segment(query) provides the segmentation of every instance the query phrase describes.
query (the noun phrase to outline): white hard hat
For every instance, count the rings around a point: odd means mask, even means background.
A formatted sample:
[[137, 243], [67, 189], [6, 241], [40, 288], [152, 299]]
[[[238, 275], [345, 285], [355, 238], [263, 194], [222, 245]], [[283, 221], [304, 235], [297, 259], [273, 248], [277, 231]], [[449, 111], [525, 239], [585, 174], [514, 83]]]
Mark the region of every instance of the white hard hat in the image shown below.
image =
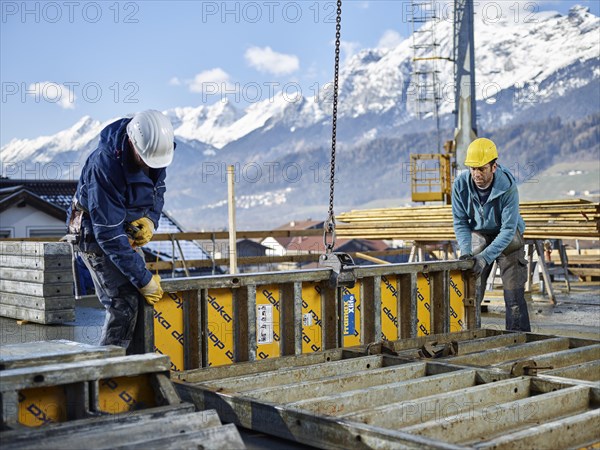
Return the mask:
[[160, 112], [155, 110], [148, 110], [135, 114], [127, 126], [127, 133], [135, 149], [145, 163], [152, 168], [161, 168], [166, 167], [171, 164], [174, 154], [174, 132], [172, 124], [168, 118]]

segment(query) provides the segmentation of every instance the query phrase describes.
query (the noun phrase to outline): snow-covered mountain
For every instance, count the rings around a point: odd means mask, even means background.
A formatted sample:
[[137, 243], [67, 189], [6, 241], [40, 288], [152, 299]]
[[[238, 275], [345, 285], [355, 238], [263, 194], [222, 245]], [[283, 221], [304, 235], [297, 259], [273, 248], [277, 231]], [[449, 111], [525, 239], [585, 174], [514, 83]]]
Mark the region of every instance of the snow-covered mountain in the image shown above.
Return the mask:
[[[292, 99], [279, 95], [242, 109], [227, 101], [195, 107], [182, 107], [165, 111], [173, 123], [179, 144], [172, 172], [178, 174], [170, 180], [168, 205], [182, 214], [181, 221], [195, 229], [199, 223], [208, 228], [206, 211], [223, 210], [225, 164], [236, 162], [239, 172], [238, 196], [246, 199], [240, 207], [256, 208], [260, 205], [293, 205], [305, 207], [326, 200], [327, 166], [331, 127], [331, 92], [324, 89], [317, 98], [308, 97]], [[508, 19], [487, 23], [475, 18], [476, 72], [479, 128], [488, 134], [499, 127], [514, 127], [527, 122], [554, 117], [570, 120], [579, 119], [598, 112], [598, 92], [600, 88], [600, 19], [586, 8], [578, 6], [571, 9], [568, 15], [546, 12], [531, 16], [528, 21], [515, 22]], [[400, 139], [421, 147], [429, 141], [434, 121], [417, 121], [411, 101], [412, 46], [428, 34], [420, 33], [403, 41], [393, 49], [366, 49], [354, 56], [341, 68], [338, 134], [341, 165], [361, 171], [367, 165], [376, 166], [385, 158], [376, 151], [384, 142], [396, 148]], [[84, 117], [72, 127], [53, 136], [11, 141], [0, 150], [2, 163], [35, 162], [83, 162], [97, 142], [99, 132], [107, 123]], [[399, 184], [391, 169], [399, 166], [391, 159], [389, 165], [380, 167], [380, 174], [356, 195], [356, 204], [381, 198], [381, 188], [389, 196], [399, 198], [405, 196], [409, 182]], [[453, 135], [453, 70], [450, 62], [439, 62], [442, 122], [448, 140]], [[435, 24], [440, 56], [452, 57], [452, 22], [445, 20]], [[433, 151], [417, 147], [405, 151]]]

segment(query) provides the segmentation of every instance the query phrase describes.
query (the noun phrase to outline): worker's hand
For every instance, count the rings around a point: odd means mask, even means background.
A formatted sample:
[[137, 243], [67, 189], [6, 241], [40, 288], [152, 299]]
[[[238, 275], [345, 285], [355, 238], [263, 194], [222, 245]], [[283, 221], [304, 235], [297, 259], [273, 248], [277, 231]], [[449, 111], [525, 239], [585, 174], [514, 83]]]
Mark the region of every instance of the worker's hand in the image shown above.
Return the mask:
[[141, 218], [136, 220], [130, 223], [139, 229], [133, 236], [134, 244], [139, 247], [143, 246], [149, 242], [152, 238], [155, 229], [154, 224], [150, 219], [146, 217]]
[[163, 295], [163, 291], [160, 285], [160, 281], [161, 279], [159, 275], [153, 275], [149, 283], [140, 289], [140, 291], [145, 298], [147, 303], [152, 306], [161, 299]]
[[481, 274], [487, 265], [487, 263], [484, 258], [480, 255], [476, 255], [473, 259], [474, 261], [474, 265], [472, 269], [473, 273], [478, 276], [481, 275]]

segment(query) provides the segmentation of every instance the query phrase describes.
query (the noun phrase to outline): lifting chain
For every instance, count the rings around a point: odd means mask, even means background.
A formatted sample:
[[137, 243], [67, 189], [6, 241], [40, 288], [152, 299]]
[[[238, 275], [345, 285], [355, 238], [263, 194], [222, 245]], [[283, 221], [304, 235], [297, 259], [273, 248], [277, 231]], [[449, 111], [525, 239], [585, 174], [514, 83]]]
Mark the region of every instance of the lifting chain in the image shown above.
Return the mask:
[[[334, 199], [335, 165], [336, 138], [337, 126], [337, 111], [338, 101], [339, 79], [340, 46], [341, 36], [341, 14], [342, 0], [337, 0], [336, 34], [335, 47], [335, 62], [333, 92], [332, 129], [331, 164], [329, 206], [328, 217], [324, 225], [324, 236], [325, 254], [321, 255], [319, 261], [319, 266], [331, 269], [330, 278], [330, 285], [337, 288], [346, 287], [351, 289], [355, 286], [356, 277], [353, 270], [355, 266], [353, 260], [349, 254], [338, 252], [333, 252], [335, 245], [335, 230]], [[331, 235], [331, 239], [328, 243], [328, 234]]]
[[[337, 112], [338, 98], [339, 76], [340, 47], [341, 37], [341, 26], [342, 0], [337, 0], [336, 34], [335, 47], [335, 60], [333, 94], [332, 127], [331, 162], [330, 175], [330, 185], [329, 204], [328, 217], [324, 225], [324, 242], [326, 254], [329, 255], [335, 246], [335, 232], [334, 199], [335, 165], [336, 139], [337, 125]], [[328, 234], [331, 234], [331, 241], [328, 243]]]

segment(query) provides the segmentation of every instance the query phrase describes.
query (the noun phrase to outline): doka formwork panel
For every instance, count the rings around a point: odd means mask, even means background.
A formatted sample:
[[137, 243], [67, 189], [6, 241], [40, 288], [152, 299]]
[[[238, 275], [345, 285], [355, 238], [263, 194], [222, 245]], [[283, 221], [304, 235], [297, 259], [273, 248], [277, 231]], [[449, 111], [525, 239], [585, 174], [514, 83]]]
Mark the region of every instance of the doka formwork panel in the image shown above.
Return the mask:
[[163, 280], [166, 295], [155, 305], [153, 326], [157, 351], [170, 356], [176, 371], [317, 352], [329, 349], [362, 345], [383, 339], [413, 337], [439, 332], [457, 331], [475, 327], [479, 317], [473, 301], [474, 283], [464, 272], [472, 266], [468, 261], [417, 263], [382, 266], [362, 266], [356, 269], [357, 282], [353, 288], [329, 286], [330, 270], [323, 269]]
[[[201, 369], [212, 374], [212, 378], [199, 383], [177, 383], [184, 398], [192, 399], [198, 405], [215, 407], [223, 419], [256, 430], [324, 448], [412, 448], [420, 446], [430, 448], [517, 448], [541, 448], [566, 448], [600, 441], [598, 427], [600, 394], [598, 388], [582, 385], [555, 382], [531, 377], [510, 378], [509, 374], [497, 369], [471, 368], [429, 361], [394, 365], [395, 357], [381, 356], [391, 365], [383, 369], [374, 364], [371, 374], [389, 372], [387, 381], [372, 382], [366, 373], [349, 371], [333, 376], [329, 362], [282, 370], [290, 373], [296, 369], [312, 374], [312, 381], [294, 381], [280, 369], [260, 373], [262, 388], [246, 386], [249, 376], [224, 377], [219, 368]], [[364, 359], [363, 368], [373, 363], [373, 356], [364, 356], [335, 363], [358, 364]], [[540, 434], [539, 428], [552, 431]]]
[[75, 312], [74, 308], [46, 311], [46, 310], [21, 307], [10, 305], [0, 304], [0, 316], [44, 324], [60, 324], [76, 320], [75, 319]]
[[0, 255], [13, 256], [24, 256], [41, 257], [50, 256], [57, 257], [61, 256], [66, 257], [70, 257], [72, 253], [70, 244], [63, 242], [34, 242], [12, 241], [0, 241]]
[[[223, 426], [216, 412], [211, 410], [196, 412], [182, 412], [176, 415], [159, 416], [139, 416], [136, 422], [112, 423], [103, 422], [101, 426], [86, 429], [82, 428], [55, 433], [46, 433], [43, 442], [44, 448], [85, 448], [104, 449], [127, 448], [181, 448], [194, 447], [220, 449], [245, 448], [240, 436], [234, 425]], [[13, 450], [37, 449], [41, 444], [24, 438], [8, 442], [7, 448]], [[36, 434], [32, 432], [29, 437]]]
[[[239, 433], [233, 425], [223, 427], [215, 411], [194, 412], [194, 404], [181, 402], [168, 378], [168, 358], [150, 354], [125, 357], [123, 348], [111, 346], [95, 346], [63, 340], [7, 345], [0, 349], [0, 393], [4, 429], [0, 433], [2, 448], [12, 449], [45, 448], [177, 448], [197, 447], [220, 449], [245, 447]], [[117, 411], [113, 414], [103, 413], [102, 403], [117, 400], [139, 405], [142, 409]], [[143, 382], [152, 397], [149, 404], [141, 406], [141, 399], [131, 388]], [[15, 388], [20, 413], [35, 411], [37, 416], [15, 422], [11, 410], [15, 405]], [[32, 397], [36, 403], [28, 407], [23, 409]], [[44, 403], [33, 397], [43, 396]], [[61, 409], [62, 417], [55, 412]]]
[[5, 428], [12, 428], [19, 425], [38, 426], [50, 423], [81, 419], [99, 413], [119, 414], [136, 409], [144, 409], [167, 404], [178, 404], [180, 400], [169, 379], [168, 369], [170, 365], [167, 357], [151, 354], [146, 354], [54, 363], [38, 366], [27, 366], [0, 371], [0, 396], [2, 404], [2, 423]]
[[61, 283], [73, 283], [73, 276], [71, 267], [66, 267], [61, 271], [48, 271], [32, 269], [17, 269], [2, 267], [0, 267], [0, 280], [4, 280], [16, 282], [39, 283], [48, 283], [52, 284]]
[[[45, 297], [46, 296], [37, 296], [26, 294], [8, 293], [0, 290], [0, 304], [10, 306], [41, 310], [44, 311], [75, 309], [75, 300], [74, 295]], [[72, 291], [73, 287], [72, 284], [67, 287]]]
[[57, 255], [43, 256], [43, 257], [24, 255], [0, 255], [0, 267], [15, 269], [31, 269], [47, 271], [66, 271], [70, 269], [72, 264], [72, 258], [69, 256]]
[[46, 298], [61, 297], [74, 297], [73, 290], [73, 284], [72, 280], [63, 281], [54, 283], [46, 281], [42, 283], [32, 282], [14, 281], [10, 280], [0, 279], [0, 291], [4, 294], [10, 294], [26, 296]]

